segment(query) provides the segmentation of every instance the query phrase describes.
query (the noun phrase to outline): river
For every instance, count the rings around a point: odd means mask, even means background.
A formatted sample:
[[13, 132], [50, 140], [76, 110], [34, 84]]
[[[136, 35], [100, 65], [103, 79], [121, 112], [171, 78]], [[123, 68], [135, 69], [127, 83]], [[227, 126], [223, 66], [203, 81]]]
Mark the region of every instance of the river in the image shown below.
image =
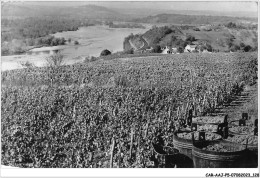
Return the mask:
[[[143, 33], [151, 27], [146, 25], [146, 29], [130, 28], [110, 28], [104, 25], [97, 25], [99, 26], [80, 27], [78, 31], [73, 31], [61, 32], [53, 34], [56, 37], [64, 37], [67, 41], [67, 39], [71, 38], [72, 42], [62, 46], [47, 47], [35, 48], [31, 50], [25, 54], [19, 55], [5, 56], [1, 56], [1, 67], [2, 71], [15, 69], [22, 68], [21, 64], [27, 61], [39, 67], [46, 65], [46, 58], [52, 54], [57, 51], [64, 55], [65, 64], [72, 64], [77, 62], [81, 62], [88, 56], [99, 56], [102, 50], [107, 49], [113, 52], [122, 51], [124, 38], [132, 33], [134, 34]], [[74, 41], [78, 41], [80, 45], [74, 45]]]

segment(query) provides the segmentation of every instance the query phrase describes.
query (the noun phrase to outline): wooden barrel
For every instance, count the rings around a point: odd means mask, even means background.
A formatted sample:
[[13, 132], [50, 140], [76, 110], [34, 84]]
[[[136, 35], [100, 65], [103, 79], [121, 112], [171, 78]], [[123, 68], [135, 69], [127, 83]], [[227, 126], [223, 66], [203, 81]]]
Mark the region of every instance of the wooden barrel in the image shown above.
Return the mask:
[[[221, 141], [194, 141], [192, 151], [194, 167], [197, 168], [245, 168], [246, 164], [244, 160], [247, 156], [247, 152], [245, 148], [241, 145], [220, 140]], [[231, 151], [227, 152], [211, 151], [203, 149], [209, 146], [213, 146], [216, 144], [222, 144]]]
[[174, 148], [178, 149], [180, 153], [185, 155], [189, 157], [191, 160], [192, 158], [192, 146], [193, 148], [192, 140], [190, 140], [178, 137], [177, 134], [180, 133], [191, 133], [187, 131], [178, 131], [180, 132], [175, 132], [173, 136], [173, 142]]
[[193, 168], [193, 160], [188, 157], [178, 152], [180, 151], [175, 148], [152, 144], [155, 152], [153, 160], [155, 164], [153, 165], [158, 168]]
[[171, 168], [175, 167], [174, 160], [174, 155], [179, 154], [179, 150], [176, 149], [176, 148], [165, 146], [161, 146], [157, 144], [152, 144], [152, 145], [154, 152], [155, 152], [153, 161], [155, 162], [155, 167], [164, 168]]
[[[191, 160], [192, 158], [192, 152], [193, 144], [192, 139], [187, 139], [179, 137], [178, 138], [178, 134], [183, 133], [193, 133], [190, 131], [178, 131], [174, 133], [173, 138], [173, 142], [174, 148], [178, 149], [180, 153], [185, 155], [189, 157]], [[219, 139], [217, 140], [219, 140], [223, 139], [221, 138]], [[207, 133], [206, 131], [205, 133]], [[216, 134], [215, 132], [214, 134]]]
[[229, 125], [229, 134], [234, 135], [257, 135], [258, 121], [258, 119], [257, 118], [254, 122], [254, 123], [250, 121], [246, 120], [239, 120], [231, 121]]
[[[247, 150], [246, 165], [247, 168], [254, 168], [258, 167], [258, 142], [256, 143], [252, 143], [252, 141], [250, 141], [250, 138], [256, 140], [258, 140], [258, 136], [252, 135], [230, 135], [225, 141], [229, 142], [236, 143], [243, 145]], [[243, 139], [239, 138], [241, 137], [246, 137]], [[248, 139], [246, 142], [242, 140], [245, 140]], [[238, 138], [236, 141], [236, 137]]]

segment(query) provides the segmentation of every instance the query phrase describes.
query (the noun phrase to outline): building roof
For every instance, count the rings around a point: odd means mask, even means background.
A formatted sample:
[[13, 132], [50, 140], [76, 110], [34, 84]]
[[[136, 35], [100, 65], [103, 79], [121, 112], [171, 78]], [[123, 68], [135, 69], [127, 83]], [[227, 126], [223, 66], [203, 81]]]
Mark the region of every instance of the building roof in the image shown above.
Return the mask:
[[192, 44], [197, 45], [200, 43], [197, 41], [193, 41]]
[[[189, 45], [191, 48], [196, 48], [197, 47], [197, 45]], [[187, 45], [188, 46], [188, 45]]]

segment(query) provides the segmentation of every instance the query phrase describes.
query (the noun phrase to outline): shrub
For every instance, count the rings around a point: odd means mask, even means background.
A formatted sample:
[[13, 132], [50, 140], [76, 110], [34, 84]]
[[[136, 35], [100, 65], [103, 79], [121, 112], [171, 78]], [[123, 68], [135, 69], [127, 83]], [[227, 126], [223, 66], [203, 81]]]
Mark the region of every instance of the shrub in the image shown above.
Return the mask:
[[190, 35], [188, 35], [186, 39], [187, 42], [192, 42], [196, 40], [194, 36]]
[[232, 22], [229, 22], [226, 26], [226, 27], [231, 28], [236, 28], [236, 24]]
[[213, 50], [211, 45], [207, 43], [206, 44], [205, 48], [209, 51], [212, 52]]
[[243, 49], [246, 45], [242, 42], [240, 44], [241, 49], [242, 47]]
[[64, 56], [59, 52], [46, 58], [47, 64], [47, 66], [52, 67], [59, 67], [63, 65], [64, 65]]
[[245, 53], [246, 52], [250, 52], [252, 49], [253, 48], [249, 45], [246, 45], [244, 48]]
[[63, 37], [58, 40], [58, 45], [64, 45], [66, 41], [65, 38], [64, 39]]
[[179, 53], [183, 53], [184, 52], [184, 48], [180, 46], [180, 47], [177, 48], [177, 52]]
[[240, 50], [240, 46], [236, 45], [232, 45], [234, 46], [231, 46], [230, 50], [233, 52], [235, 52], [239, 50]]
[[112, 53], [108, 50], [106, 49], [102, 51], [100, 55], [101, 56], [106, 56], [111, 54]]
[[132, 48], [128, 50], [124, 50], [123, 53], [126, 54], [134, 54], [134, 49]]
[[199, 31], [201, 30], [197, 27], [193, 28], [194, 31]]
[[98, 58], [93, 56], [90, 57], [91, 56], [85, 57], [84, 63], [85, 62], [86, 64], [88, 62], [92, 62], [98, 60]]
[[158, 45], [157, 45], [153, 47], [152, 52], [155, 53], [161, 53], [162, 51], [160, 46]]
[[20, 62], [20, 65], [24, 68], [33, 68], [36, 66], [34, 64], [28, 61], [24, 62]]

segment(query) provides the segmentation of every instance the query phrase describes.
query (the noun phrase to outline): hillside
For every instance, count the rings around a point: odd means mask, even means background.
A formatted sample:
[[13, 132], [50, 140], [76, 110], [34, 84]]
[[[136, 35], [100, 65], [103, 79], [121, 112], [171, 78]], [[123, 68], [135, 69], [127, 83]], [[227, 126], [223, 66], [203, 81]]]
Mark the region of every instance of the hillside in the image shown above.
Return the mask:
[[257, 46], [258, 44], [256, 43], [258, 43], [257, 39], [258, 39], [257, 31], [251, 30], [230, 30], [230, 33], [236, 37], [235, 41], [238, 45], [239, 42], [244, 42], [242, 43], [248, 44], [252, 46]]
[[252, 48], [256, 48], [258, 46], [257, 41], [258, 38], [256, 30], [246, 29], [233, 29], [222, 27], [216, 30], [206, 31], [205, 30], [195, 31], [192, 29], [187, 30], [183, 30], [183, 33], [185, 33], [187, 37], [189, 35], [194, 36], [197, 41], [209, 42], [208, 43], [214, 48], [212, 49], [216, 49], [220, 51], [229, 51], [230, 49], [230, 45], [232, 46], [231, 49], [232, 51], [232, 47], [236, 46], [240, 46], [241, 43], [251, 46]]
[[239, 17], [249, 17], [256, 18], [258, 17], [257, 12], [247, 11], [241, 12], [243, 11], [221, 11], [221, 14], [220, 11], [202, 10], [179, 10], [167, 9], [163, 9], [155, 8], [157, 9], [144, 8], [140, 9], [140, 8], [135, 9], [135, 8], [124, 7], [122, 8], [112, 8], [113, 10], [118, 12], [121, 13], [129, 15], [132, 17], [137, 18], [143, 18], [149, 16], [154, 16], [160, 14], [173, 14], [192, 15], [199, 15], [216, 16], [220, 16]]
[[171, 41], [171, 37], [172, 35], [177, 36], [182, 36], [184, 35], [181, 29], [177, 27], [173, 26], [169, 27], [165, 26], [163, 27], [159, 27], [153, 28], [149, 30], [143, 34], [143, 38], [147, 41], [150, 46], [152, 46], [166, 39], [169, 39], [166, 41]]
[[[256, 50], [257, 46], [258, 46], [257, 41], [258, 38], [256, 29], [248, 29], [228, 28], [224, 26], [220, 25], [212, 26], [176, 26], [172, 26], [157, 27], [155, 26], [143, 34], [138, 36], [130, 36], [126, 38], [125, 42], [130, 39], [133, 41], [137, 41], [141, 36], [148, 44], [147, 48], [151, 47], [160, 46], [160, 47], [171, 46], [184, 49], [187, 44], [195, 43], [198, 44], [207, 44], [211, 46], [214, 51], [218, 51], [227, 52], [232, 51], [243, 50], [243, 48], [248, 45], [250, 49]], [[129, 45], [125, 45], [125, 50], [129, 50]], [[189, 40], [188, 38], [194, 38], [193, 40]]]
[[129, 18], [125, 15], [120, 13], [109, 9], [105, 7], [93, 5], [87, 5], [76, 7], [69, 7], [57, 6], [54, 8], [49, 6], [33, 5], [29, 5], [25, 3], [19, 4], [14, 3], [10, 4], [6, 4], [1, 8], [2, 12], [2, 18], [11, 17], [17, 17], [21, 18], [28, 17], [35, 17], [52, 16], [56, 16], [74, 18], [83, 18], [99, 20], [99, 19], [110, 20], [122, 20], [127, 19]]
[[134, 22], [145, 23], [162, 23], [181, 24], [211, 24], [226, 23], [231, 21], [234, 22], [240, 22], [244, 21], [255, 22], [257, 23], [257, 18], [236, 17], [222, 16], [215, 16], [195, 15], [191, 15], [173, 14], [157, 14], [159, 15], [144, 17], [146, 18], [137, 18], [133, 20]]

